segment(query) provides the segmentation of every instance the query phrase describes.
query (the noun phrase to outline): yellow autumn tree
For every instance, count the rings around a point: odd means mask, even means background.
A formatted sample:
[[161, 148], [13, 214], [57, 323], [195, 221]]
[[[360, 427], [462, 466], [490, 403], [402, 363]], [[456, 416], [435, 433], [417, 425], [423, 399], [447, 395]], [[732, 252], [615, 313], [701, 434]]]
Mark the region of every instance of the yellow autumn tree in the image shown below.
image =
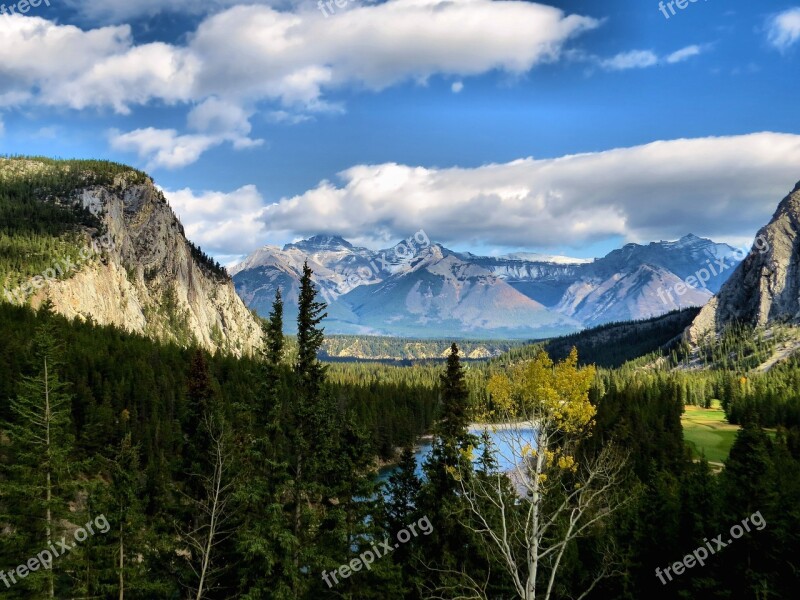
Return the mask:
[[[543, 350], [532, 360], [511, 366], [491, 378], [487, 386], [489, 400], [483, 411], [484, 422], [493, 433], [482, 438], [491, 441], [491, 447], [482, 451], [494, 458], [495, 468], [476, 477], [455, 473], [471, 513], [463, 524], [481, 535], [488, 553], [507, 574], [519, 597], [525, 600], [553, 598], [564, 554], [570, 544], [596, 527], [625, 501], [615, 493], [625, 461], [624, 454], [609, 445], [593, 456], [581, 458], [580, 443], [592, 434], [596, 409], [589, 399], [589, 391], [595, 376], [595, 367], [579, 367], [577, 352], [574, 348], [566, 359], [555, 364]], [[585, 586], [585, 595], [611, 570], [610, 554], [601, 561], [603, 565]], [[465, 573], [465, 592], [471, 597], [483, 598], [482, 589]]]

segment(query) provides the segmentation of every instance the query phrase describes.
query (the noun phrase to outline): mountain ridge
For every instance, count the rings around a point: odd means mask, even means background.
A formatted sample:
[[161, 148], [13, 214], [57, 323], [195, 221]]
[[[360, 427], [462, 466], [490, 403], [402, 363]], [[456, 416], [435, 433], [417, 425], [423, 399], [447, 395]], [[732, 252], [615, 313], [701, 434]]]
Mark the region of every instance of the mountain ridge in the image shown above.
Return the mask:
[[632, 243], [594, 260], [544, 256], [545, 260], [527, 260], [525, 252], [499, 256], [480, 256], [467, 252], [457, 252], [428, 240], [399, 257], [395, 247], [380, 251], [355, 246], [340, 236], [315, 236], [282, 247], [262, 246], [230, 270], [237, 290], [247, 305], [263, 316], [267, 315], [277, 287], [287, 299], [296, 297], [303, 262], [308, 259], [316, 283], [329, 306], [330, 319], [325, 323], [331, 333], [436, 337], [441, 336], [538, 338], [564, 334], [610, 322], [645, 319], [689, 306], [703, 306], [728, 275], [721, 273], [709, 278], [706, 288], [689, 286], [681, 295], [670, 292], [705, 264], [718, 257], [728, 261], [737, 251], [732, 247], [690, 234], [675, 241], [652, 242], [646, 245]]

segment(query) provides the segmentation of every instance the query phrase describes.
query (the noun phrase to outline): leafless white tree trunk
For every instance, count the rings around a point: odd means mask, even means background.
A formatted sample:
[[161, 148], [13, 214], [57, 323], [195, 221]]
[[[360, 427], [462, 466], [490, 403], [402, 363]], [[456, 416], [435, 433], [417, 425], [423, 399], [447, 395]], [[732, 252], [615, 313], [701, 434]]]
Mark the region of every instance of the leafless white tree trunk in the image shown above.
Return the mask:
[[[51, 508], [52, 496], [52, 472], [51, 449], [51, 427], [53, 415], [50, 404], [49, 378], [47, 358], [45, 356], [44, 363], [44, 383], [45, 397], [44, 417], [46, 460], [46, 534], [48, 548], [52, 543], [52, 512]], [[54, 598], [54, 579], [52, 569], [48, 569], [48, 594], [49, 598]]]
[[197, 561], [190, 560], [190, 565], [198, 580], [196, 587], [192, 595], [195, 600], [201, 600], [206, 596], [213, 585], [214, 571], [213, 567], [215, 548], [229, 537], [231, 532], [224, 527], [230, 516], [230, 503], [235, 485], [230, 474], [232, 459], [224, 424], [213, 417], [206, 415], [204, 422], [211, 441], [211, 474], [201, 475], [205, 496], [200, 499], [191, 499], [198, 509], [196, 527], [190, 531], [182, 532], [182, 537], [191, 550], [193, 558], [197, 556]]
[[[574, 457], [576, 443], [564, 437], [564, 431], [554, 431], [547, 419], [536, 421], [541, 415], [530, 414], [525, 422], [507, 420], [496, 429], [495, 457], [505, 467], [488, 474], [461, 473], [458, 478], [471, 518], [465, 519], [464, 524], [483, 537], [490, 554], [507, 573], [519, 597], [523, 600], [552, 599], [564, 554], [569, 544], [599, 524], [626, 501], [615, 492], [625, 462], [625, 456], [609, 445], [597, 457], [580, 466], [563, 457]], [[595, 575], [595, 579], [579, 598], [585, 597], [601, 579], [611, 574], [607, 566]], [[460, 597], [486, 598], [478, 586], [468, 585], [472, 595]]]

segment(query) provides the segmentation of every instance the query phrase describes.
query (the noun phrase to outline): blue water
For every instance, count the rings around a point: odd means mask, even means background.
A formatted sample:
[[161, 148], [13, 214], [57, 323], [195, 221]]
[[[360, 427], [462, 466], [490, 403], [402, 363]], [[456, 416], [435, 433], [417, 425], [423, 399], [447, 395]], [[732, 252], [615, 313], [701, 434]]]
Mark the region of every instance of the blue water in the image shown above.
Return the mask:
[[[491, 441], [492, 451], [501, 471], [508, 471], [514, 466], [512, 462], [506, 459], [503, 455], [507, 457], [511, 454], [507, 441], [503, 439], [503, 431], [493, 432], [489, 431]], [[429, 455], [431, 451], [432, 445], [431, 441], [427, 441], [420, 444], [415, 452], [415, 456], [417, 464], [415, 471], [418, 477], [423, 478], [423, 474], [422, 465]], [[387, 481], [390, 475], [398, 469], [397, 465], [382, 469], [378, 474], [377, 479], [380, 482]], [[531, 440], [531, 445], [533, 446], [534, 429], [524, 429], [514, 433], [520, 434]], [[479, 444], [474, 453], [476, 457], [479, 457], [483, 450], [483, 445]], [[480, 437], [483, 429], [474, 429], [470, 432]]]

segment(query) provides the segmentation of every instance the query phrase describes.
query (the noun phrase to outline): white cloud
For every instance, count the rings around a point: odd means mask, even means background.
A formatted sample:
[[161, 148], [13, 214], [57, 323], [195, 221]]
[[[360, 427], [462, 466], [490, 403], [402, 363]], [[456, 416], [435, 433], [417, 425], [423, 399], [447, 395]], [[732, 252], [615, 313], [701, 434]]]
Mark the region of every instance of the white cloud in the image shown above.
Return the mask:
[[574, 56], [579, 60], [595, 60], [603, 69], [611, 71], [618, 71], [647, 68], [659, 65], [679, 63], [699, 55], [704, 51], [705, 47], [700, 45], [691, 45], [673, 52], [663, 57], [659, 57], [653, 50], [634, 50], [620, 53], [610, 58], [589, 57], [579, 54]]
[[[444, 3], [437, 0], [392, 0], [376, 6], [359, 5], [337, 15], [335, 27], [317, 11], [308, 13], [285, 13], [254, 6], [240, 6], [211, 17], [201, 24], [190, 43], [193, 52], [202, 59], [204, 68], [197, 84], [201, 91], [213, 90], [253, 97], [279, 99], [285, 104], [311, 104], [321, 99], [324, 90], [352, 84], [376, 91], [403, 81], [422, 81], [436, 74], [470, 76], [496, 69], [514, 73], [523, 73], [541, 63], [558, 59], [563, 44], [571, 37], [599, 25], [596, 20], [575, 15], [565, 16], [562, 11], [548, 6], [515, 1], [499, 3], [483, 0]], [[352, 51], [353, 38], [370, 52]]]
[[579, 244], [618, 235], [633, 241], [676, 238], [689, 232], [721, 238], [751, 235], [770, 218], [777, 203], [800, 177], [800, 135], [762, 133], [743, 136], [662, 141], [635, 147], [542, 160], [528, 158], [505, 164], [492, 164], [476, 168], [433, 169], [394, 164], [360, 165], [341, 173], [342, 186], [326, 181], [298, 196], [286, 198], [264, 209], [262, 219], [271, 231], [291, 231], [299, 235], [334, 233], [353, 238], [371, 235], [375, 241], [400, 238], [422, 228], [437, 241], [520, 247]]
[[147, 168], [152, 169], [159, 167], [172, 168], [177, 168], [185, 166], [194, 162], [207, 150], [222, 143], [222, 139], [213, 136], [203, 135], [179, 135], [175, 129], [158, 129], [150, 127], [123, 133], [112, 131], [110, 138], [112, 148], [119, 151], [128, 152], [135, 152], [140, 158], [148, 161]]
[[800, 40], [800, 7], [795, 7], [786, 10], [770, 18], [768, 24], [768, 41], [775, 47], [782, 51], [786, 50]]
[[[110, 107], [119, 114], [128, 114], [133, 107], [157, 103], [195, 105], [189, 117], [190, 135], [170, 130], [143, 129], [120, 135], [115, 147], [133, 149], [159, 165], [182, 166], [196, 159], [208, 148], [228, 140], [241, 149], [261, 142], [247, 138], [254, 107], [270, 102], [273, 115], [343, 110], [326, 98], [333, 90], [349, 87], [377, 91], [405, 81], [423, 82], [435, 75], [466, 77], [493, 71], [522, 74], [540, 64], [559, 60], [566, 41], [601, 24], [597, 19], [567, 14], [553, 7], [522, 1], [463, 0], [455, 3], [436, 0], [390, 0], [378, 5], [360, 4], [336, 15], [335, 27], [317, 9], [299, 8], [276, 10], [265, 3], [222, 9], [232, 1], [216, 0], [220, 12], [205, 18], [181, 46], [157, 42], [136, 45], [128, 25], [103, 27], [86, 31], [35, 17], [0, 15], [0, 108], [41, 105], [77, 109]], [[150, 15], [161, 10], [154, 0], [138, 3], [105, 1], [88, 3], [85, 9], [98, 18], [129, 14]], [[188, 0], [176, 0], [174, 9], [190, 8]], [[353, 51], [352, 39], [370, 52]]]
[[668, 64], [673, 64], [685, 61], [702, 53], [703, 49], [700, 45], [690, 45], [668, 55], [665, 59]]
[[639, 68], [646, 68], [658, 64], [659, 60], [658, 56], [653, 51], [635, 50], [618, 54], [612, 58], [606, 59], [600, 61], [600, 66], [608, 70], [625, 70]]
[[283, 110], [278, 110], [274, 111], [270, 111], [267, 115], [268, 122], [293, 125], [312, 120], [314, 119], [310, 115], [293, 113]]
[[238, 105], [212, 97], [190, 110], [187, 121], [189, 128], [197, 133], [182, 135], [173, 129], [144, 128], [125, 133], [112, 131], [109, 139], [113, 149], [125, 152], [134, 152], [142, 159], [147, 160], [147, 168], [152, 169], [161, 167], [171, 169], [183, 167], [193, 163], [206, 151], [225, 142], [231, 142], [234, 149], [240, 150], [260, 146], [264, 140], [248, 138], [251, 128], [249, 120], [250, 114]]
[[[203, 101], [210, 97], [242, 103], [270, 100], [289, 106], [299, 104], [314, 108], [325, 107], [324, 92], [348, 85], [378, 90], [403, 81], [422, 81], [436, 74], [470, 76], [496, 69], [521, 74], [541, 63], [558, 59], [565, 41], [600, 24], [596, 19], [566, 14], [552, 7], [520, 1], [498, 3], [482, 0], [443, 3], [438, 0], [392, 0], [376, 6], [360, 5], [338, 15], [335, 27], [318, 12], [281, 12], [265, 6], [237, 6], [206, 18], [183, 46], [158, 43], [135, 45], [129, 26], [107, 27], [86, 31], [40, 19], [7, 15], [0, 17], [0, 54], [9, 57], [0, 68], [5, 88], [1, 97], [7, 104], [35, 99], [38, 103], [79, 108], [108, 105], [119, 112], [153, 101], [169, 103]], [[354, 38], [370, 52], [354, 52], [351, 47]]]
[[265, 224], [260, 220], [264, 205], [264, 201], [256, 186], [248, 185], [229, 193], [210, 191], [196, 193], [189, 189], [172, 191], [163, 190], [166, 197], [183, 224], [189, 239], [198, 244], [206, 251], [215, 256], [247, 254], [264, 243]]
[[5, 127], [4, 122], [1, 117], [0, 120], [0, 137], [4, 136], [5, 134]]
[[[58, 25], [37, 17], [24, 17], [16, 15], [0, 15], [0, 56], [4, 57], [0, 65], [0, 105], [23, 104], [34, 99], [46, 104], [50, 99], [56, 100], [56, 90], [91, 70], [97, 61], [126, 52], [131, 46], [131, 32], [128, 26], [101, 28], [86, 32], [76, 27], [68, 25]], [[73, 100], [67, 97], [63, 97], [58, 100], [68, 106]]]
[[459, 81], [457, 81], [452, 84], [451, 88], [452, 92], [457, 94], [461, 92], [463, 90], [464, 86], [463, 82]]

